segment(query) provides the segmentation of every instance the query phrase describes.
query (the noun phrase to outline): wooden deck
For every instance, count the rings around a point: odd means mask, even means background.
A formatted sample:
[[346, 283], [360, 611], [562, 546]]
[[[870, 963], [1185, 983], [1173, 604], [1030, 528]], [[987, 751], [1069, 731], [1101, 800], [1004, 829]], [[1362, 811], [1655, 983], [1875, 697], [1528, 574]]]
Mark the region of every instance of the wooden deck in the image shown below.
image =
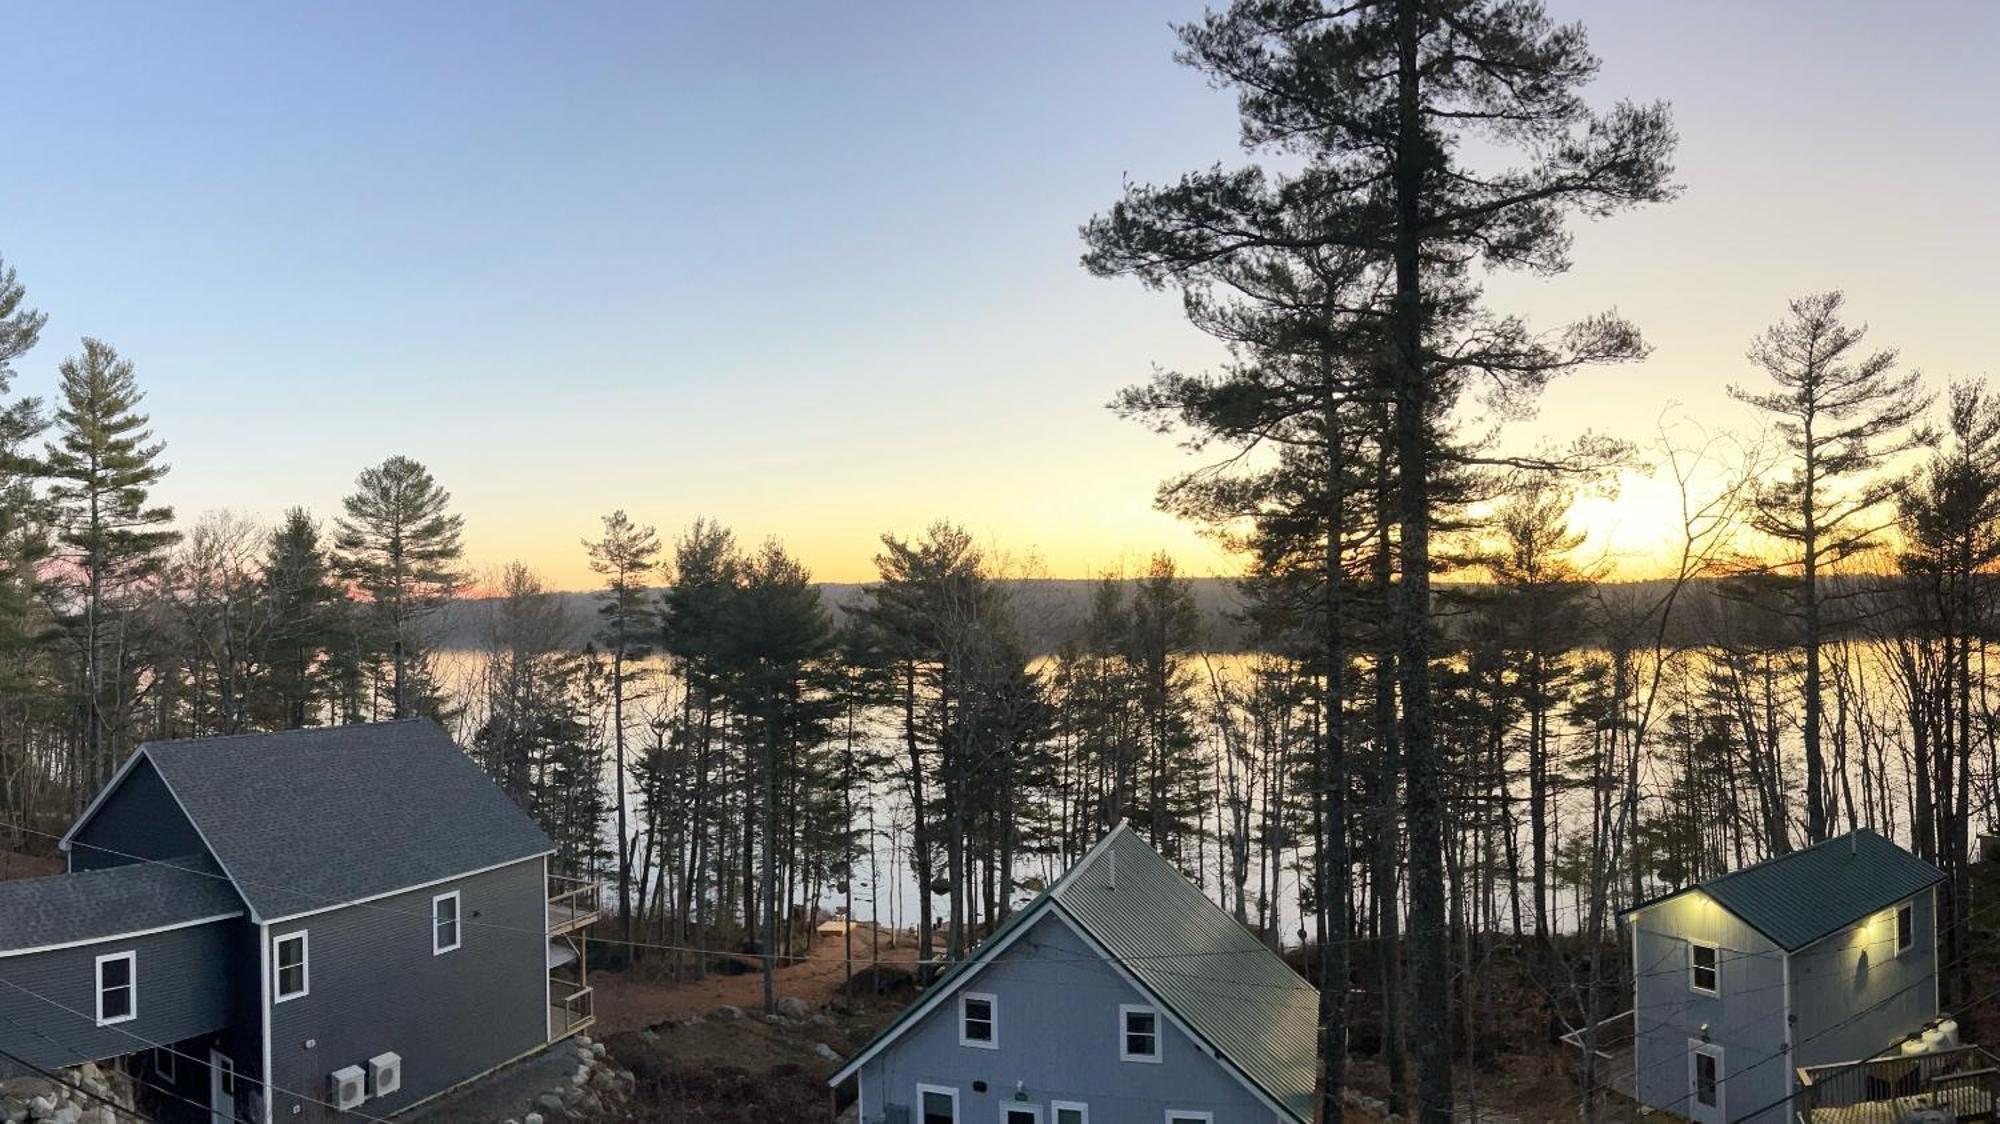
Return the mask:
[[1574, 1079], [1581, 1085], [1586, 1079], [1586, 1069], [1600, 1092], [1613, 1092], [1636, 1102], [1635, 1076], [1635, 1048], [1632, 1011], [1627, 1011], [1597, 1023], [1594, 1064], [1586, 1068], [1583, 1054], [1587, 1027], [1573, 1030], [1561, 1036], [1563, 1042], [1575, 1048], [1578, 1053], [1571, 1063]]
[[1926, 1053], [1799, 1069], [1795, 1116], [1803, 1124], [1897, 1124], [1913, 1112], [1928, 1109], [1942, 1110], [1961, 1122], [1995, 1121], [1995, 1105], [2000, 1102], [2000, 1059], [1978, 1046], [1963, 1046]]

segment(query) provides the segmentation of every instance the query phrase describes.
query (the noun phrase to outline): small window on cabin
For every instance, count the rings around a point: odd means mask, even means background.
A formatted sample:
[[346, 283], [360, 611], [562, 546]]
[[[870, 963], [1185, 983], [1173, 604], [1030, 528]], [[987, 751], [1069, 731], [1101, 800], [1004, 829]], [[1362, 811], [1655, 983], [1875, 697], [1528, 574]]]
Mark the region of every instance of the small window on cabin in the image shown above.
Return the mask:
[[969, 993], [961, 995], [959, 1005], [961, 1026], [960, 1043], [964, 1046], [992, 1049], [998, 1048], [997, 1035], [997, 997], [989, 994]]
[[157, 1047], [152, 1052], [152, 1066], [154, 1075], [169, 1086], [177, 1083], [176, 1055], [170, 1047]]
[[108, 1025], [128, 1021], [136, 1017], [136, 953], [128, 952], [98, 957], [96, 961], [97, 987], [97, 1025]]
[[959, 1124], [957, 1090], [942, 1087], [918, 1086], [920, 1124]]
[[1713, 995], [1719, 994], [1719, 960], [1718, 949], [1714, 946], [1690, 943], [1690, 982], [1693, 990]]
[[1156, 1009], [1140, 1006], [1120, 1006], [1120, 1060], [1156, 1062], [1160, 1061], [1159, 1018]]
[[1913, 903], [1905, 903], [1898, 908], [1896, 916], [1896, 949], [1898, 954], [1908, 951], [1915, 944]]
[[1051, 1106], [1053, 1114], [1052, 1124], [1089, 1124], [1088, 1105], [1082, 1102], [1053, 1102]]
[[433, 898], [433, 953], [437, 956], [460, 948], [460, 892], [454, 891]]
[[308, 991], [307, 934], [302, 931], [277, 937], [274, 942], [273, 968], [274, 980], [274, 1002], [282, 1002], [307, 995]]

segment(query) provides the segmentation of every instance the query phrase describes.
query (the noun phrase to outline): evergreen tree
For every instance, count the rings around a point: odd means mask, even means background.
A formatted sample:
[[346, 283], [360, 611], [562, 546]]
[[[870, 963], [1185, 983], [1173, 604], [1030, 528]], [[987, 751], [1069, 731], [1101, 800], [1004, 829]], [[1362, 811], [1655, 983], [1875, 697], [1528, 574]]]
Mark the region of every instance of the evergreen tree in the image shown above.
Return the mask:
[[630, 944], [634, 933], [631, 897], [633, 842], [627, 825], [625, 704], [629, 661], [644, 658], [656, 621], [645, 582], [659, 564], [660, 545], [654, 528], [634, 525], [622, 509], [603, 518], [603, 538], [585, 542], [592, 570], [606, 579], [599, 596], [600, 637], [611, 657], [612, 729], [620, 912], [624, 938]]
[[310, 724], [320, 704], [327, 700], [331, 690], [324, 681], [323, 664], [338, 643], [344, 597], [332, 580], [328, 556], [322, 544], [319, 527], [306, 509], [293, 507], [267, 539], [260, 581], [269, 616], [264, 655], [265, 692], [269, 710], [260, 720], [272, 727], [299, 728]]
[[85, 339], [82, 354], [64, 360], [60, 368], [60, 403], [56, 412], [57, 437], [45, 454], [60, 554], [73, 578], [63, 594], [66, 629], [78, 657], [77, 697], [83, 760], [80, 799], [101, 787], [121, 754], [137, 686], [126, 679], [135, 671], [129, 659], [136, 638], [128, 597], [139, 586], [159, 576], [167, 550], [179, 537], [167, 527], [173, 517], [172, 508], [149, 504], [149, 490], [169, 471], [159, 457], [165, 445], [153, 441], [146, 416], [136, 411], [142, 398], [131, 363], [99, 340]]
[[356, 492], [344, 500], [345, 515], [337, 523], [335, 563], [337, 572], [367, 597], [365, 611], [375, 643], [389, 652], [391, 677], [391, 715], [395, 718], [437, 713], [441, 704], [429, 682], [422, 624], [450, 601], [465, 581], [460, 570], [462, 517], [449, 512], [450, 494], [442, 489], [423, 465], [404, 456], [394, 456], [358, 475]]
[[1931, 402], [1915, 372], [1895, 375], [1895, 351], [1861, 352], [1867, 328], [1852, 328], [1842, 320], [1843, 294], [1828, 291], [1791, 301], [1788, 318], [1766, 331], [1752, 346], [1749, 357], [1768, 374], [1777, 389], [1762, 394], [1731, 386], [1732, 396], [1774, 416], [1792, 470], [1787, 478], [1765, 484], [1759, 491], [1751, 527], [1779, 543], [1788, 555], [1756, 570], [1796, 578], [1792, 599], [1804, 657], [1803, 726], [1808, 842], [1824, 841], [1832, 830], [1823, 739], [1822, 649], [1826, 633], [1824, 573], [1873, 544], [1883, 521], [1872, 518], [1893, 495], [1898, 481], [1879, 470], [1887, 460], [1929, 441], [1929, 430], [1916, 423]]

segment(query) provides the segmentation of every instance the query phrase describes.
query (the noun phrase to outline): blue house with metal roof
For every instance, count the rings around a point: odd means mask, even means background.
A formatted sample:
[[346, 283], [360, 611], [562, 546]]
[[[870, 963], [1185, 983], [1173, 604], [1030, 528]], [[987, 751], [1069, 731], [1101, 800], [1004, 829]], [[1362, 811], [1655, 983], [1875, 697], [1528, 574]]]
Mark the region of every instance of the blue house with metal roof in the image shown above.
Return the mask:
[[[1939, 1020], [1936, 888], [1943, 872], [1871, 830], [1864, 829], [1640, 903], [1626, 912], [1632, 939], [1634, 986], [1631, 1092], [1641, 1104], [1700, 1122], [1781, 1121], [1793, 1118], [1804, 1070], [1895, 1053]], [[1874, 1099], [1872, 1091], [1857, 1089], [1845, 1101]]]
[[1051, 886], [1017, 912], [830, 1078], [836, 1089], [854, 1081], [861, 1124], [1306, 1124], [1315, 1118], [1317, 991], [1126, 826], [1120, 825]]
[[63, 837], [69, 873], [0, 885], [0, 1067], [47, 1070], [89, 1062], [118, 1064], [130, 1072], [155, 1119], [219, 1122], [330, 1119], [347, 1111], [386, 1117], [578, 1031], [591, 1020], [580, 929], [596, 917], [595, 886], [550, 876], [548, 838], [435, 724], [410, 721], [146, 744], [139, 748]]

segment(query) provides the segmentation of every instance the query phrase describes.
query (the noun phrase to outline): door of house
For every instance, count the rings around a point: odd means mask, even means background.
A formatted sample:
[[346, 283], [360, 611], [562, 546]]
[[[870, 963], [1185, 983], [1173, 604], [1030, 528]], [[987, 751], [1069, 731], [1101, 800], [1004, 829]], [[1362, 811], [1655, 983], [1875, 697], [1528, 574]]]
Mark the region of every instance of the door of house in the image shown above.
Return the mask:
[[1043, 1124], [1042, 1111], [1040, 1106], [1030, 1105], [1011, 1104], [1003, 1106], [1002, 1117], [1002, 1124]]
[[232, 1124], [236, 1120], [234, 1099], [235, 1095], [236, 1077], [233, 1063], [229, 1056], [218, 1050], [211, 1049], [209, 1059], [210, 1067], [209, 1099], [212, 1124]]
[[1687, 1117], [1698, 1124], [1725, 1124], [1724, 1053], [1722, 1046], [1691, 1039], [1689, 1043]]

